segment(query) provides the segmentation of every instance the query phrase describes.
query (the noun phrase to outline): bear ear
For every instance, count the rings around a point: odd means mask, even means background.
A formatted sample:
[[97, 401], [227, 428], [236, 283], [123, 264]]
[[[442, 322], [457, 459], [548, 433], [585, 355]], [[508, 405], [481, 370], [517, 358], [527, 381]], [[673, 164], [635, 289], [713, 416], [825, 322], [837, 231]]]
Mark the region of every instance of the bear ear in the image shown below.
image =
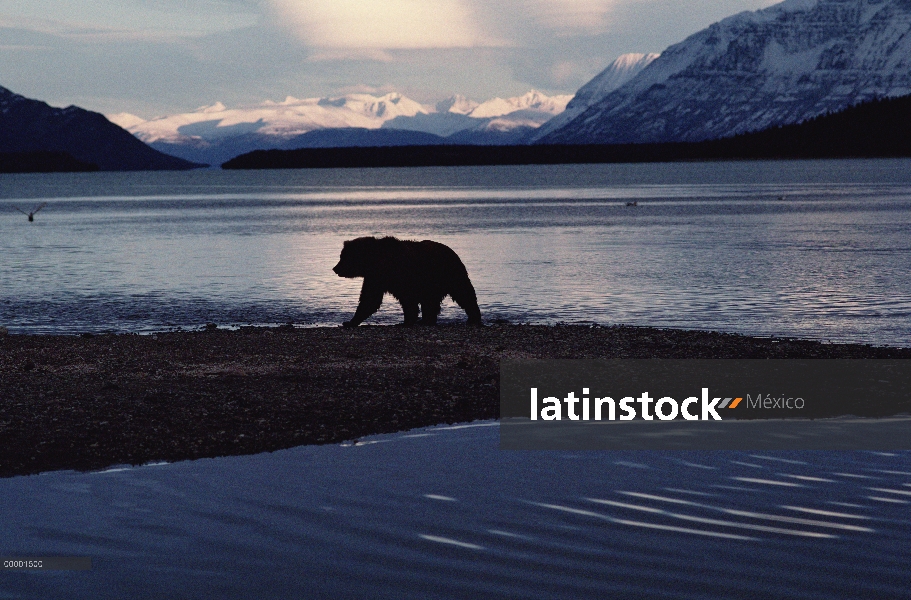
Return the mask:
[[343, 242], [343, 248], [346, 247], [350, 244], [351, 240], [347, 240]]

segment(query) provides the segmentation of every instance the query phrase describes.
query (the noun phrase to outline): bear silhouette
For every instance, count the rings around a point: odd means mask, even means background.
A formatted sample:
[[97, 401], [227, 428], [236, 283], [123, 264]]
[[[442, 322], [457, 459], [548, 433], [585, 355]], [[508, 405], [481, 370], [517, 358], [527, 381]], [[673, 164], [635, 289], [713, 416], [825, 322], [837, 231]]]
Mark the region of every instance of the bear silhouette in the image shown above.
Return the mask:
[[[468, 324], [481, 325], [481, 315], [475, 292], [464, 265], [455, 251], [443, 244], [428, 240], [420, 241], [400, 240], [394, 237], [362, 237], [344, 242], [339, 262], [332, 270], [341, 277], [350, 278], [364, 277], [357, 310], [351, 320], [342, 324], [346, 327], [356, 327], [378, 310], [386, 293], [392, 294], [400, 303], [404, 312], [404, 325], [422, 324], [431, 325], [436, 323], [443, 299], [448, 295], [468, 314]], [[422, 317], [418, 322], [419, 309]]]

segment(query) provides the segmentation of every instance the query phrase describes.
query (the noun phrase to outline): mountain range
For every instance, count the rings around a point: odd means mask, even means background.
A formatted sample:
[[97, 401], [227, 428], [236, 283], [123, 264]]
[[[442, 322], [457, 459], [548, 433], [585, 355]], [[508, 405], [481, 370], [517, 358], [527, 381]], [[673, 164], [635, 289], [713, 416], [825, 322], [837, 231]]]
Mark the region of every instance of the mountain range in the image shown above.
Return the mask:
[[535, 140], [542, 143], [575, 144], [599, 143], [606, 144], [708, 140], [801, 121], [875, 98], [911, 94], [911, 0], [788, 0], [766, 9], [733, 15], [666, 49], [629, 81], [590, 103], [575, 115], [563, 116], [559, 127], [550, 126]]
[[[109, 115], [109, 119], [125, 128], [139, 139], [160, 151], [192, 161], [218, 164], [240, 154], [257, 149], [284, 149], [310, 146], [318, 140], [325, 140], [329, 146], [349, 146], [413, 144], [415, 139], [428, 143], [506, 144], [518, 142], [543, 123], [563, 111], [571, 96], [550, 96], [533, 90], [522, 96], [511, 98], [496, 98], [480, 103], [457, 95], [436, 105], [436, 111], [395, 92], [376, 97], [368, 94], [351, 94], [339, 97], [299, 99], [288, 96], [283, 102], [266, 101], [251, 107], [229, 108], [220, 103], [201, 107], [192, 112], [146, 120], [128, 113]], [[343, 130], [336, 134], [311, 135], [320, 130]], [[388, 132], [383, 134], [366, 133], [379, 128]]]
[[110, 122], [101, 114], [74, 106], [56, 108], [37, 100], [29, 99], [0, 86], [0, 152], [5, 154], [3, 170], [83, 170], [97, 168], [103, 170], [163, 170], [188, 169], [200, 166], [159, 152], [144, 144], [122, 128]]
[[802, 122], [724, 138], [694, 142], [639, 143], [633, 144], [528, 144], [504, 146], [412, 145], [393, 147], [366, 147], [302, 148], [291, 150], [259, 150], [236, 157], [222, 165], [226, 169], [253, 169], [436, 166], [503, 165], [661, 162], [709, 160], [910, 157], [911, 151], [911, 96], [874, 100]]
[[479, 103], [458, 95], [437, 104], [436, 111], [412, 116], [400, 116], [383, 123], [383, 129], [396, 129], [428, 132], [446, 138], [446, 143], [473, 145], [496, 145], [522, 143], [536, 129], [564, 111], [572, 96], [568, 95], [549, 96], [533, 90], [522, 96], [504, 99], [499, 97]]
[[[497, 98], [480, 103], [458, 95], [429, 108], [396, 93], [377, 97], [362, 94], [331, 98], [286, 101], [230, 110], [219, 104], [187, 114], [142, 121], [126, 114], [111, 117], [157, 148], [188, 159], [213, 163], [255, 149], [287, 149], [317, 145], [350, 146], [429, 144], [477, 145], [538, 143], [561, 144], [625, 144], [710, 140], [800, 122], [876, 98], [911, 94], [911, 0], [788, 0], [765, 9], [740, 13], [720, 21], [657, 54], [624, 54], [572, 96], [549, 96], [533, 91], [518, 98]], [[436, 138], [367, 133], [375, 129], [433, 134]], [[345, 128], [337, 133], [299, 137], [316, 129]]]
[[[0, 169], [89, 169], [116, 170], [193, 168], [201, 163], [218, 164], [252, 150], [337, 147], [458, 146], [543, 144], [556, 145], [618, 145], [693, 142], [725, 138], [801, 122], [879, 98], [911, 95], [911, 0], [786, 0], [778, 5], [729, 17], [656, 54], [628, 54], [620, 57], [571, 96], [550, 96], [533, 90], [522, 96], [478, 102], [457, 94], [431, 108], [395, 92], [383, 95], [353, 94], [336, 97], [266, 101], [254, 106], [229, 108], [219, 102], [190, 112], [147, 120], [127, 113], [105, 116], [73, 106], [59, 109], [0, 88]], [[854, 128], [851, 135], [862, 135], [863, 129]], [[761, 138], [740, 138], [750, 144]]]

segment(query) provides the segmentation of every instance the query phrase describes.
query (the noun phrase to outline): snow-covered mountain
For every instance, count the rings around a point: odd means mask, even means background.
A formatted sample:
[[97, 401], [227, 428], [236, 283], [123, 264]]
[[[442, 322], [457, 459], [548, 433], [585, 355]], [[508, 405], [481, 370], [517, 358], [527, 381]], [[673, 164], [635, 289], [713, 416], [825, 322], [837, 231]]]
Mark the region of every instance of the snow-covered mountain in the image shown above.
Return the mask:
[[119, 124], [147, 143], [160, 141], [177, 142], [202, 139], [208, 141], [251, 133], [279, 138], [289, 138], [315, 129], [348, 127], [379, 128], [385, 121], [400, 116], [410, 116], [428, 112], [422, 105], [397, 93], [391, 93], [380, 97], [364, 94], [353, 94], [336, 98], [321, 98], [299, 99], [290, 96], [281, 102], [267, 101], [255, 106], [230, 109], [220, 102], [199, 108], [192, 112], [145, 120], [127, 113], [109, 116], [110, 120]]
[[540, 138], [542, 143], [604, 143], [688, 141], [716, 138], [787, 123], [798, 122], [876, 97], [911, 94], [911, 2], [907, 0], [789, 0], [766, 9], [733, 15], [669, 48], [628, 82], [603, 97], [567, 123]]
[[[418, 139], [433, 140], [435, 136], [445, 137], [460, 133], [458, 138], [439, 143], [513, 143], [564, 109], [571, 96], [548, 96], [534, 90], [522, 96], [504, 99], [497, 98], [480, 103], [458, 95], [437, 104], [436, 112], [398, 93], [391, 93], [379, 97], [366, 94], [352, 94], [340, 97], [299, 99], [290, 97], [281, 102], [267, 101], [254, 106], [230, 108], [219, 102], [190, 112], [146, 120], [126, 112], [107, 117], [158, 150], [193, 161], [219, 164], [237, 155], [257, 149], [283, 149], [293, 147], [305, 133], [325, 129], [346, 130], [338, 135], [308, 137], [308, 145], [317, 140], [333, 140], [333, 145], [349, 139], [355, 145], [362, 145], [371, 140], [384, 140], [383, 145], [405, 144]], [[393, 130], [381, 136], [364, 135], [361, 130], [381, 129]], [[432, 134], [422, 138], [411, 133]], [[395, 130], [403, 132], [396, 137]]]
[[536, 129], [564, 111], [572, 96], [568, 95], [548, 96], [536, 90], [532, 90], [522, 96], [507, 98], [495, 98], [479, 103], [458, 95], [437, 104], [437, 112], [399, 117], [385, 122], [382, 127], [386, 129], [396, 129], [427, 132], [446, 137], [451, 143], [466, 144], [510, 144], [522, 142]]
[[427, 109], [419, 103], [397, 93], [390, 93], [379, 97], [366, 94], [352, 94], [340, 97], [299, 99], [289, 96], [282, 102], [266, 101], [258, 105], [236, 108], [228, 108], [220, 102], [199, 108], [192, 112], [166, 116], [148, 120], [126, 113], [107, 116], [110, 120], [120, 125], [157, 150], [189, 160], [216, 165], [242, 153], [258, 149], [285, 148], [299, 136], [318, 129], [378, 129], [385, 121], [399, 117], [426, 113]]
[[533, 142], [564, 126], [591, 106], [629, 81], [659, 56], [658, 54], [629, 53], [620, 56], [603, 71], [578, 90], [566, 106], [565, 110], [548, 121], [531, 135], [529, 141]]
[[460, 94], [456, 94], [448, 99], [441, 101], [436, 104], [436, 113], [449, 113], [466, 115], [477, 107], [479, 103]]
[[503, 117], [519, 111], [531, 111], [552, 116], [563, 112], [571, 99], [572, 95], [561, 95], [550, 97], [533, 89], [523, 96], [504, 99], [498, 97], [481, 103], [467, 114], [475, 118], [484, 118]]

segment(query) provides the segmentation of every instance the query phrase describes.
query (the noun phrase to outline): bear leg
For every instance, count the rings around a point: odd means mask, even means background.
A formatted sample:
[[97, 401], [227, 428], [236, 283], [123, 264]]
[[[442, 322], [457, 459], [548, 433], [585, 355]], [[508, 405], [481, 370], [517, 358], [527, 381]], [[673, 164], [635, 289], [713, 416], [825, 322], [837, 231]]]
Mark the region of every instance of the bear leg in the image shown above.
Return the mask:
[[381, 305], [383, 297], [385, 292], [383, 288], [369, 278], [365, 278], [362, 288], [357, 309], [351, 320], [343, 323], [343, 327], [355, 327], [375, 313]]
[[418, 301], [409, 299], [401, 299], [400, 303], [403, 309], [404, 315], [404, 325], [409, 326], [418, 323], [419, 305]]
[[471, 325], [481, 325], [482, 321], [475, 291], [471, 283], [466, 274], [464, 281], [459, 283], [450, 295], [455, 302], [465, 311], [468, 317], [467, 323]]
[[442, 298], [434, 298], [429, 300], [425, 300], [421, 302], [421, 319], [418, 324], [425, 325], [435, 325], [441, 309]]

